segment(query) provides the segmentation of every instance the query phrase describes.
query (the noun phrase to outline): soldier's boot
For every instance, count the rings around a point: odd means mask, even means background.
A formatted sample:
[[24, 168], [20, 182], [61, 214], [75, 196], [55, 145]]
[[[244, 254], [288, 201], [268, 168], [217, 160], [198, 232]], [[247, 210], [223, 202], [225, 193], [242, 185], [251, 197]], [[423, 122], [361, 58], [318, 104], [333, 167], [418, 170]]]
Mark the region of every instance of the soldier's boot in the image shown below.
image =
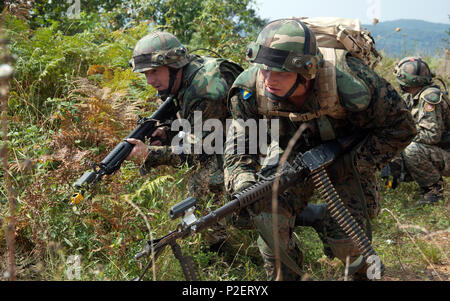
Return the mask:
[[422, 188], [422, 192], [420, 198], [418, 202], [418, 205], [422, 205], [435, 204], [444, 199], [443, 194], [443, 181], [441, 178], [437, 183], [429, 187]]
[[295, 226], [309, 226], [313, 228], [317, 233], [323, 244], [324, 251], [325, 255], [331, 258], [334, 257], [330, 247], [328, 244], [325, 228], [325, 226], [323, 222], [325, 218], [327, 207], [326, 209], [326, 204], [308, 204], [306, 208], [296, 216]]
[[344, 266], [346, 266], [347, 260], [347, 256], [349, 256], [349, 273], [354, 281], [368, 281], [367, 272], [368, 264], [362, 261], [360, 263], [359, 261], [361, 253], [358, 248], [351, 239], [335, 239], [328, 237], [328, 243], [335, 257], [336, 257], [344, 263]]
[[[257, 243], [264, 262], [264, 268], [266, 272], [268, 282], [269, 281], [301, 281], [301, 276], [296, 273], [280, 261], [281, 267], [279, 275], [276, 266], [276, 261], [274, 253], [261, 237], [259, 236]], [[288, 256], [301, 268], [303, 265], [303, 254], [298, 248], [292, 240], [289, 244]]]

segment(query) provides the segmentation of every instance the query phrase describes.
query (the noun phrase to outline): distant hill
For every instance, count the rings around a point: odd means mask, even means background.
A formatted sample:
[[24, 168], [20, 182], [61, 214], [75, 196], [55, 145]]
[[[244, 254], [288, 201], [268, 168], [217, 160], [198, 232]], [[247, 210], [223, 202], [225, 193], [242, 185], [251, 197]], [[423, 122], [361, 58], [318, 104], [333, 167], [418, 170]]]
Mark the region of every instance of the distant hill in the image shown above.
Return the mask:
[[[448, 41], [450, 40], [450, 36], [447, 32], [450, 28], [449, 24], [435, 23], [419, 20], [400, 19], [400, 20], [381, 22], [375, 25], [362, 25], [366, 28], [371, 31], [376, 43], [376, 47], [379, 51], [384, 49], [387, 55], [393, 57], [402, 57], [408, 55], [418, 55], [427, 56], [442, 55], [445, 49], [449, 47]], [[402, 28], [397, 33], [396, 28]]]

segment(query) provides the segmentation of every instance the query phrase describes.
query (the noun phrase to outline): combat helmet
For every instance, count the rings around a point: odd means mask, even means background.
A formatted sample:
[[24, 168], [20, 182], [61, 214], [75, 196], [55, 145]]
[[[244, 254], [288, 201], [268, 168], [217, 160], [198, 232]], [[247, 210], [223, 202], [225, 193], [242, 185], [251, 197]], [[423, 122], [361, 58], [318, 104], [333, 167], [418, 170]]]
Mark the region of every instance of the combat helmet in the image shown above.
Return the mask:
[[147, 71], [161, 66], [165, 66], [169, 68], [169, 84], [167, 89], [163, 91], [158, 91], [159, 96], [165, 99], [171, 92], [176, 79], [176, 75], [179, 69], [190, 63], [190, 57], [185, 46], [173, 35], [167, 32], [162, 32], [158, 31], [145, 36], [139, 40], [135, 47], [132, 59], [130, 61], [130, 66], [132, 67], [133, 71], [143, 73]]
[[162, 32], [158, 31], [145, 36], [139, 40], [135, 47], [132, 59], [131, 59], [130, 64], [133, 69], [133, 71], [142, 73], [148, 70], [156, 68], [160, 66], [165, 66], [176, 69], [182, 68], [189, 63], [189, 57], [187, 50], [175, 36], [167, 32]]
[[323, 58], [318, 48], [316, 38], [313, 32], [300, 20], [292, 18], [293, 19], [281, 19], [273, 21], [266, 25], [259, 34], [257, 40], [249, 45], [246, 52], [246, 59], [261, 69], [282, 72], [298, 72], [297, 81], [284, 98], [272, 94], [266, 90], [265, 94], [271, 98], [277, 100], [285, 100], [295, 91], [299, 84], [315, 78], [319, 69], [323, 63]]
[[434, 76], [426, 62], [425, 62], [419, 57], [406, 57], [400, 61], [394, 70], [394, 74], [398, 83], [399, 83], [402, 88], [412, 88], [424, 86], [430, 84]]

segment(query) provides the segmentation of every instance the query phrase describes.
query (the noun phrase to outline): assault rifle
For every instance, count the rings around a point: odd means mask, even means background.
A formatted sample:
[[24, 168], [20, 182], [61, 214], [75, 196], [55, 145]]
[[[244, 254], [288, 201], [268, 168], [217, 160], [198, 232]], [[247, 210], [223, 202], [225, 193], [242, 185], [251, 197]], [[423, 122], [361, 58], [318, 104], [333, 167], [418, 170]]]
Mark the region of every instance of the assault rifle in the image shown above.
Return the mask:
[[[331, 182], [325, 168], [331, 164], [341, 155], [353, 147], [359, 140], [355, 137], [335, 140], [321, 145], [306, 152], [297, 155], [292, 165], [286, 164], [281, 172], [264, 179], [231, 197], [231, 201], [221, 207], [198, 219], [194, 214], [195, 210], [195, 198], [189, 198], [179, 203], [171, 208], [169, 214], [172, 219], [182, 218], [181, 222], [174, 231], [161, 238], [151, 241], [147, 241], [143, 251], [137, 254], [134, 258], [138, 259], [144, 256], [152, 257], [140, 276], [136, 280], [141, 280], [149, 268], [156, 260], [166, 246], [171, 246], [175, 256], [179, 261], [187, 281], [194, 281], [199, 280], [199, 274], [191, 256], [183, 256], [177, 241], [199, 232], [216, 223], [223, 218], [244, 209], [257, 202], [271, 201], [273, 194], [273, 187], [276, 180], [278, 184], [278, 194], [281, 194], [296, 183], [303, 181], [310, 176], [326, 201], [329, 212], [343, 230], [355, 243], [359, 248], [362, 254], [358, 260], [360, 263], [354, 272], [375, 253], [368, 238], [341, 200]], [[301, 272], [296, 263], [280, 248], [280, 260], [301, 276]], [[382, 273], [384, 269], [382, 263], [380, 268]]]
[[169, 96], [159, 108], [148, 118], [144, 117], [140, 117], [138, 121], [138, 126], [121, 142], [96, 166], [93, 167], [94, 171], [86, 171], [73, 185], [79, 192], [75, 193], [71, 198], [72, 202], [77, 203], [83, 198], [83, 190], [90, 187], [100, 180], [103, 176], [111, 174], [118, 170], [123, 162], [131, 152], [134, 147], [134, 145], [126, 141], [127, 138], [133, 138], [138, 139], [144, 142], [148, 139], [151, 139], [151, 136], [158, 127], [157, 123], [172, 118], [176, 115], [177, 109], [176, 101], [173, 97]]

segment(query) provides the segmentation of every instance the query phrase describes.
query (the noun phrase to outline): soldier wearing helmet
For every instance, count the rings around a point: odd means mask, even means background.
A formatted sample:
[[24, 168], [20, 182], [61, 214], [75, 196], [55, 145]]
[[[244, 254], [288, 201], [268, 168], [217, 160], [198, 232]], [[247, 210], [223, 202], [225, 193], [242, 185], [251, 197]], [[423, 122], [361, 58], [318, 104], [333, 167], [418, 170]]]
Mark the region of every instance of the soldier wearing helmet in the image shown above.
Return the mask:
[[[178, 105], [179, 118], [187, 120], [192, 128], [188, 136], [190, 142], [201, 140], [209, 135], [208, 131], [200, 132], [201, 137], [195, 137], [195, 123], [194, 112], [202, 112], [201, 119], [203, 123], [210, 119], [216, 119], [224, 122], [228, 114], [226, 106], [227, 93], [233, 82], [242, 69], [239, 65], [223, 59], [189, 54], [187, 50], [175, 36], [167, 32], [157, 31], [142, 38], [136, 45], [130, 64], [134, 71], [145, 74], [148, 83], [155, 88], [162, 99], [172, 96]], [[204, 153], [187, 155], [176, 150], [171, 144], [172, 139], [177, 133], [172, 131], [166, 126], [157, 129], [152, 136], [159, 139], [152, 142], [150, 146], [145, 145], [142, 141], [128, 138], [128, 142], [136, 145], [127, 159], [132, 160], [141, 165], [141, 173], [145, 174], [151, 169], [161, 165], [180, 166], [186, 162], [191, 166], [194, 174], [189, 176], [188, 187], [190, 194], [197, 199], [201, 211], [214, 194], [216, 199], [221, 199], [223, 192], [223, 154], [208, 155]], [[221, 247], [226, 238], [223, 225], [218, 224], [212, 233], [207, 234], [206, 239], [212, 248]]]
[[[244, 131], [227, 137], [224, 168], [225, 182], [228, 192], [235, 193], [258, 181], [259, 176], [266, 177], [276, 172], [278, 161], [274, 162], [271, 158], [280, 158], [298, 129], [304, 128], [302, 137], [296, 141], [288, 159], [288, 163], [300, 152], [304, 152], [327, 141], [363, 132], [365, 138], [350, 152], [327, 169], [337, 191], [349, 210], [364, 230], [370, 235], [369, 220], [375, 217], [379, 210], [380, 195], [374, 171], [381, 168], [411, 142], [416, 132], [412, 118], [394, 88], [360, 60], [352, 56], [345, 50], [318, 47], [314, 33], [299, 19], [284, 19], [274, 21], [265, 26], [254, 43], [247, 50], [247, 59], [253, 64], [237, 78], [230, 91], [228, 101], [232, 117], [236, 120], [275, 119], [279, 121], [278, 143], [271, 143], [266, 154], [237, 153], [233, 151], [234, 143], [241, 134], [248, 143], [249, 135]], [[348, 255], [353, 265], [361, 253], [325, 210], [311, 210], [309, 203], [315, 186], [310, 179], [297, 185], [278, 197], [278, 211], [272, 212], [272, 202], [256, 204], [241, 214], [236, 223], [254, 226], [259, 234], [258, 244], [269, 280], [295, 280], [301, 277], [302, 254], [292, 238], [297, 216], [301, 211], [321, 212], [319, 232], [332, 253], [345, 263]], [[280, 250], [290, 257], [290, 262], [282, 261], [280, 270], [276, 269], [273, 229], [277, 229]], [[365, 277], [365, 264], [358, 266], [355, 278]]]
[[395, 77], [403, 92], [403, 98], [416, 123], [417, 135], [412, 142], [390, 165], [394, 175], [398, 177], [402, 166], [405, 174], [412, 180], [418, 183], [421, 190], [419, 204], [434, 204], [443, 199], [443, 176], [450, 176], [450, 112], [447, 91], [443, 92], [437, 84], [433, 83], [434, 76], [426, 62], [421, 57], [406, 57], [399, 62], [394, 71]]

